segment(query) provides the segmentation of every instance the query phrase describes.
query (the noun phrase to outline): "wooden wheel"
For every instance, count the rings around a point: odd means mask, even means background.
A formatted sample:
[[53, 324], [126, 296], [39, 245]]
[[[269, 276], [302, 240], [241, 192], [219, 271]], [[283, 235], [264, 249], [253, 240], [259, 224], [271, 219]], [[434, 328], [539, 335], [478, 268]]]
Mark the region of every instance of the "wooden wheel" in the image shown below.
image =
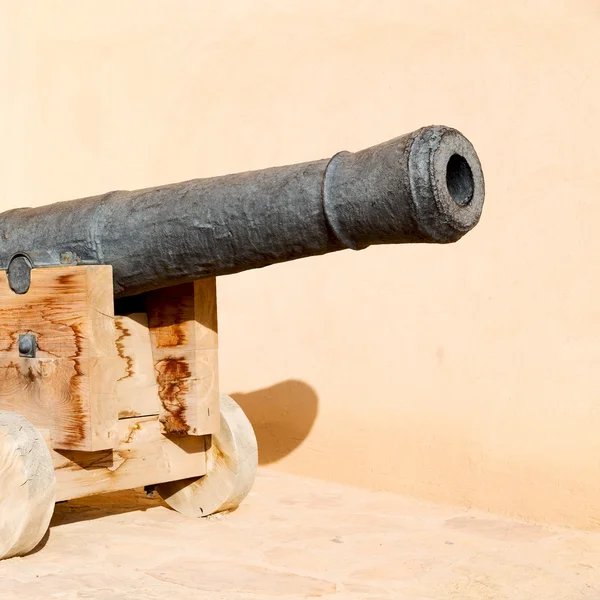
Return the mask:
[[157, 491], [167, 504], [182, 514], [192, 517], [201, 517], [216, 513], [235, 509], [248, 494], [253, 484], [258, 464], [258, 456], [257, 441], [251, 424], [238, 404], [228, 396], [221, 395], [220, 400], [221, 419], [219, 432], [211, 436], [212, 440], [207, 459], [207, 474], [201, 477], [165, 483], [157, 485]]
[[27, 419], [13, 412], [0, 411], [0, 559], [24, 555], [34, 549], [43, 538], [47, 530], [53, 513], [55, 500], [55, 477], [53, 465], [49, 450], [43, 438]]

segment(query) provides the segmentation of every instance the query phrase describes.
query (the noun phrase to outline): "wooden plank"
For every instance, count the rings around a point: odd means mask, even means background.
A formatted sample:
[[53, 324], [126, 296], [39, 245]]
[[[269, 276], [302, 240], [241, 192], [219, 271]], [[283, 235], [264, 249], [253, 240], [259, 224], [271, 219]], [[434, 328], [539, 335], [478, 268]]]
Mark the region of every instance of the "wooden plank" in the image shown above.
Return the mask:
[[115, 320], [118, 336], [116, 344], [119, 355], [124, 364], [125, 372], [117, 383], [118, 414], [119, 418], [125, 418], [139, 416], [159, 415], [161, 408], [161, 404], [158, 392], [158, 386], [154, 371], [152, 351], [148, 326], [148, 319], [146, 313], [136, 313], [125, 316], [116, 316]]
[[167, 437], [162, 435], [158, 416], [119, 419], [119, 433], [120, 443], [116, 449], [95, 452], [53, 451], [52, 455], [56, 477], [56, 501], [65, 500], [171, 481], [204, 475], [206, 471], [206, 438], [202, 436], [181, 436]]
[[165, 433], [181, 435], [201, 435], [215, 433], [219, 427], [218, 344], [216, 293], [216, 279], [211, 278], [190, 283], [166, 288], [147, 294], [146, 301], [150, 331], [154, 366], [161, 405], [160, 422]]
[[[118, 443], [116, 383], [123, 371], [115, 345], [116, 333], [113, 314], [112, 271], [111, 266], [76, 266], [32, 270], [30, 290], [20, 296], [10, 290], [5, 272], [0, 272], [0, 409], [13, 410], [27, 417], [36, 427], [49, 429], [53, 448], [93, 451], [113, 447]], [[38, 348], [36, 358], [20, 358], [18, 348], [19, 334], [31, 333], [36, 336]]]

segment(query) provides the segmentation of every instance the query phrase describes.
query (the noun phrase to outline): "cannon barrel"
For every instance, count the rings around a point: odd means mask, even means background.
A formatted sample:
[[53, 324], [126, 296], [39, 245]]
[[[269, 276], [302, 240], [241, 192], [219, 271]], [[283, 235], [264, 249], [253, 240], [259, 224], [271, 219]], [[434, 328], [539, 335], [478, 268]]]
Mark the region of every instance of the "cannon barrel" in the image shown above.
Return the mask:
[[8, 269], [16, 257], [31, 268], [63, 264], [112, 264], [115, 298], [211, 276], [224, 275], [349, 248], [357, 250], [376, 244], [421, 243], [450, 243], [458, 240], [478, 223], [484, 202], [484, 181], [480, 163], [472, 144], [457, 130], [442, 126], [429, 126], [355, 153], [339, 152], [331, 158], [249, 172], [195, 180], [134, 191], [114, 191], [102, 195], [32, 208], [23, 208], [0, 213], [0, 268]]

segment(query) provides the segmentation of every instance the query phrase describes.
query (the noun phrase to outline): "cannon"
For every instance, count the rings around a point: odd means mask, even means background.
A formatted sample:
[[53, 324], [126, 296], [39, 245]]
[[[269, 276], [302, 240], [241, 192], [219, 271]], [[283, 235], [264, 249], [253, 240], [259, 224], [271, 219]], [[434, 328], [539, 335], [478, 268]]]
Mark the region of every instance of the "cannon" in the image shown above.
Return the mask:
[[99, 493], [143, 487], [158, 492], [168, 505], [187, 516], [198, 517], [235, 509], [250, 491], [258, 463], [257, 441], [251, 425], [239, 406], [219, 390], [216, 278], [279, 263], [350, 249], [360, 250], [376, 244], [455, 243], [479, 222], [484, 202], [484, 180], [480, 162], [471, 143], [455, 128], [431, 125], [358, 152], [339, 152], [330, 158], [131, 191], [120, 191], [33, 208], [22, 208], [0, 213], [0, 559], [28, 553], [39, 543], [48, 528], [55, 503]]

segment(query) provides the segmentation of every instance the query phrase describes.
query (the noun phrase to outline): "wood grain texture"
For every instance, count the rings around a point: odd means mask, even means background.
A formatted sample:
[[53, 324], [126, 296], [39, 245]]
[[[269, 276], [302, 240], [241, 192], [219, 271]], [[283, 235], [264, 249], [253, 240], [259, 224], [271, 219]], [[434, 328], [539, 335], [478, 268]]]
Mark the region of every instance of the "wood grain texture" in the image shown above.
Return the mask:
[[152, 351], [148, 326], [148, 319], [146, 313], [137, 313], [114, 317], [118, 335], [116, 344], [119, 356], [123, 362], [125, 373], [119, 379], [117, 383], [118, 414], [120, 418], [139, 416], [159, 415], [161, 408], [161, 403], [158, 393], [158, 386], [154, 370]]
[[[0, 409], [11, 410], [26, 416], [36, 427], [49, 429], [53, 448], [91, 451], [115, 447], [118, 441], [116, 383], [122, 374], [122, 366], [117, 354], [112, 291], [112, 270], [110, 266], [76, 266], [32, 270], [30, 291], [20, 296], [10, 290], [5, 272], [0, 272]], [[36, 358], [20, 358], [18, 348], [19, 334], [35, 333], [38, 347]]]
[[190, 283], [161, 289], [147, 294], [146, 301], [155, 373], [161, 405], [160, 420], [164, 432], [168, 434], [185, 435], [201, 435], [215, 433], [219, 427], [218, 340], [216, 293], [216, 279], [211, 278]]
[[63, 451], [53, 451], [52, 456], [56, 477], [56, 497], [58, 501], [127, 489], [184, 478], [201, 476], [206, 472], [206, 455], [205, 450], [206, 440], [205, 436], [179, 436], [167, 437], [162, 434], [158, 416], [119, 419], [119, 445], [116, 449], [93, 452]]
[[24, 555], [34, 549], [46, 533], [53, 513], [55, 501], [55, 476], [50, 455], [43, 436], [31, 424], [24, 416], [8, 411], [0, 411], [0, 559]]

